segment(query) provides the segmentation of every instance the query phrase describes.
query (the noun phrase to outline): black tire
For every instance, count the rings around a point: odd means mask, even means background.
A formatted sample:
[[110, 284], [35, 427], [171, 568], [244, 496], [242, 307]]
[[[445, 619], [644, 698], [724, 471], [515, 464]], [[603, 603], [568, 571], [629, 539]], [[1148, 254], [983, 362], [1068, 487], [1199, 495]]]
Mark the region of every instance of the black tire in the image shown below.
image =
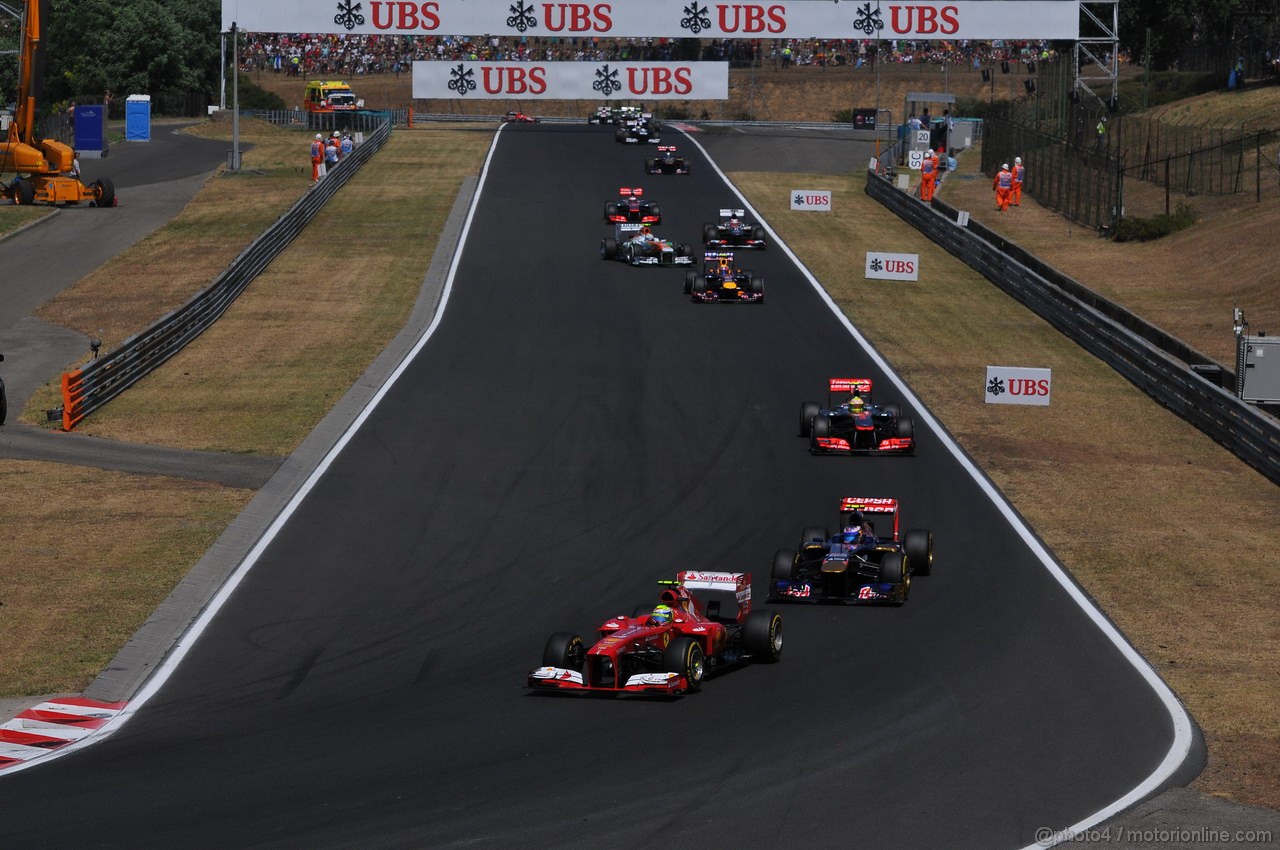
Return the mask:
[[811, 436], [812, 432], [813, 422], [820, 412], [821, 408], [819, 404], [815, 402], [803, 402], [800, 413], [800, 436], [805, 437]]
[[691, 637], [681, 636], [674, 639], [664, 651], [664, 666], [667, 670], [684, 676], [689, 683], [688, 692], [695, 692], [700, 689], [706, 671], [705, 656], [699, 643]]
[[628, 242], [621, 250], [621, 257], [626, 263], [634, 265], [635, 255], [635, 246]]
[[645, 162], [645, 170], [646, 174], [650, 174], [657, 173], [657, 161], [653, 158], [648, 158]]
[[765, 239], [765, 232], [762, 226], [756, 225], [752, 230], [752, 239], [763, 242]]
[[0, 426], [5, 424], [7, 417], [7, 397], [5, 387], [2, 380], [0, 383]]
[[10, 186], [10, 188], [14, 202], [18, 205], [30, 205], [34, 204], [35, 194], [35, 187], [31, 182], [15, 177]]
[[697, 304], [701, 299], [697, 296], [705, 295], [707, 288], [706, 279], [699, 274], [692, 284], [692, 300]]
[[880, 407], [886, 413], [896, 418], [900, 416], [900, 406], [894, 403], [889, 403]]
[[905, 532], [903, 538], [903, 548], [910, 571], [913, 575], [926, 576], [931, 575], [933, 558], [933, 543], [931, 531], [916, 529], [910, 529]]
[[703, 230], [703, 242], [705, 243], [713, 241], [717, 237], [718, 229], [714, 224], [705, 224]]
[[752, 660], [765, 663], [774, 663], [780, 659], [783, 647], [783, 629], [782, 618], [777, 612], [761, 610], [748, 613], [743, 630], [743, 649], [752, 656]]
[[586, 647], [579, 635], [567, 632], [558, 632], [551, 635], [545, 646], [543, 656], [543, 666], [547, 666], [573, 670], [581, 672], [585, 664]]
[[604, 238], [601, 243], [600, 254], [602, 259], [608, 260], [616, 258], [618, 253], [618, 247], [616, 239], [612, 238]]
[[112, 179], [104, 177], [96, 181], [92, 185], [94, 196], [94, 203], [98, 208], [114, 206], [115, 201], [115, 191]]
[[914, 439], [914, 423], [912, 418], [908, 417], [900, 417], [896, 423], [896, 437], [904, 439]]
[[815, 438], [820, 437], [827, 437], [831, 436], [831, 418], [827, 416], [816, 416], [813, 420], [812, 425], [811, 436]]
[[753, 276], [749, 276], [748, 281], [748, 290], [751, 294], [761, 296], [761, 301], [764, 294], [764, 282], [763, 278], [757, 278]]
[[828, 529], [824, 527], [814, 526], [810, 526], [803, 529], [800, 539], [800, 544], [801, 548], [812, 543], [826, 544], [830, 537]]
[[695, 270], [687, 270], [684, 279], [683, 290], [684, 294], [690, 294], [693, 292], [693, 288], [699, 276]]
[[780, 549], [775, 552], [770, 578], [774, 581], [790, 581], [794, 579], [794, 573], [796, 552], [792, 550]]
[[880, 581], [902, 586], [902, 596], [900, 600], [895, 600], [896, 604], [901, 604], [906, 601], [909, 596], [911, 585], [911, 572], [908, 567], [907, 560], [903, 554], [899, 552], [886, 553], [880, 564]]
[[626, 131], [623, 129], [619, 129], [615, 131], [615, 141], [619, 143], [624, 143], [626, 139]]
[[611, 215], [613, 215], [617, 209], [617, 204], [613, 202], [609, 202], [604, 205], [604, 220], [609, 221]]
[[688, 244], [682, 243], [678, 243], [676, 246], [676, 255], [680, 257], [692, 257], [693, 253], [691, 248]]
[[650, 215], [654, 217], [654, 224], [661, 224], [661, 214], [660, 207], [655, 204], [651, 204], [649, 209]]

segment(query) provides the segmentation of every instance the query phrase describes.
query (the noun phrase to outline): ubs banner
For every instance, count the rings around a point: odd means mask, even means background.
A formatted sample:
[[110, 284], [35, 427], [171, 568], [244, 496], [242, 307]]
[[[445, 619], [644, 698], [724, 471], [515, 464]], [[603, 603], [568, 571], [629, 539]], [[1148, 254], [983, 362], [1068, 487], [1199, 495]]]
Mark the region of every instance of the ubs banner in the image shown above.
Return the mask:
[[987, 370], [984, 396], [987, 403], [1048, 406], [1051, 398], [1051, 370], [1042, 368], [988, 366]]
[[414, 61], [412, 75], [412, 96], [416, 99], [506, 99], [514, 97], [525, 99], [566, 99], [723, 100], [728, 98], [728, 62], [495, 62], [473, 61], [462, 62]]
[[701, 0], [613, 0], [609, 2], [528, 2], [521, 0], [282, 0], [222, 0], [222, 25], [225, 32], [235, 23], [242, 31], [291, 33], [582, 36], [598, 37], [811, 38], [1079, 39], [1079, 0], [959, 0], [955, 2], [816, 2], [812, 0], [718, 3]]

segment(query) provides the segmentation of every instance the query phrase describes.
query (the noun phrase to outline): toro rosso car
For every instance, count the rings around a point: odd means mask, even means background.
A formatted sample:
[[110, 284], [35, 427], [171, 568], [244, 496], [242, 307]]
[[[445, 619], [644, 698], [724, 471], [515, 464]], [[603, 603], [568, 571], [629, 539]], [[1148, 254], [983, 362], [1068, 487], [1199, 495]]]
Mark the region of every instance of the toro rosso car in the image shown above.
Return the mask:
[[767, 245], [763, 227], [746, 222], [743, 218], [746, 210], [738, 209], [721, 209], [719, 212], [720, 220], [718, 224], [705, 224], [703, 228], [703, 241], [708, 248], [721, 248], [725, 247], [766, 249]]
[[647, 224], [657, 224], [661, 222], [661, 211], [658, 205], [643, 199], [643, 189], [623, 187], [619, 189], [619, 200], [605, 203], [604, 216], [606, 222], [615, 223], [629, 222]]
[[693, 270], [686, 271], [684, 293], [690, 295], [694, 303], [705, 302], [728, 303], [764, 303], [764, 280], [747, 271], [733, 267], [733, 253], [711, 252], [704, 255], [704, 271], [700, 274]]
[[868, 378], [830, 378], [828, 400], [825, 407], [816, 402], [803, 402], [800, 414], [800, 434], [809, 438], [809, 452], [816, 454], [844, 454], [877, 453], [914, 454], [914, 424], [912, 418], [901, 416], [897, 404], [874, 405], [871, 400], [872, 381]]
[[617, 260], [634, 265], [692, 265], [695, 261], [688, 245], [663, 239], [652, 234], [648, 226], [636, 223], [620, 223], [615, 226], [615, 237], [602, 240], [600, 254], [602, 259]]
[[926, 576], [931, 573], [933, 554], [932, 535], [930, 531], [914, 529], [899, 533], [899, 507], [896, 499], [845, 497], [840, 504], [841, 531], [833, 537], [825, 527], [804, 528], [797, 550], [779, 550], [775, 555], [772, 569], [769, 599], [775, 601], [902, 604], [908, 597], [913, 576]]
[[688, 175], [692, 172], [686, 157], [676, 155], [676, 146], [658, 146], [659, 156], [646, 159], [645, 166], [646, 174], [677, 174]]
[[[553, 634], [545, 644], [542, 666], [529, 673], [527, 683], [534, 690], [615, 695], [676, 696], [697, 691], [707, 675], [750, 661], [775, 662], [780, 658], [783, 642], [782, 617], [776, 612], [751, 610], [751, 580], [749, 574], [687, 571], [678, 573], [675, 581], [664, 581], [657, 607], [641, 606], [629, 616], [618, 615], [605, 620], [597, 629], [598, 640], [589, 647], [580, 635], [566, 631]], [[703, 603], [690, 591], [707, 591], [713, 598]]]
[[615, 132], [615, 141], [627, 144], [660, 144], [660, 123], [649, 113], [643, 113], [639, 117], [625, 120], [619, 119], [621, 124]]

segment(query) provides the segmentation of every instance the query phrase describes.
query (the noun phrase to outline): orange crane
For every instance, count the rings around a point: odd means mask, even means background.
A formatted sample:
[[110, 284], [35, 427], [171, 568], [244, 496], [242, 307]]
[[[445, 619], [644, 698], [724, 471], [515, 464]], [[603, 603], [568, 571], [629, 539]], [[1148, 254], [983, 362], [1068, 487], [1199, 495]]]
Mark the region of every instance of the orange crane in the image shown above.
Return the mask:
[[14, 171], [15, 177], [7, 184], [0, 180], [0, 197], [21, 205], [38, 203], [57, 204], [89, 202], [99, 207], [115, 206], [115, 191], [112, 182], [104, 177], [87, 187], [71, 174], [75, 154], [71, 147], [54, 139], [35, 141], [34, 130], [37, 95], [35, 91], [36, 68], [41, 62], [41, 18], [49, 0], [26, 0], [21, 24], [18, 92], [15, 114], [6, 137], [0, 143], [0, 174]]

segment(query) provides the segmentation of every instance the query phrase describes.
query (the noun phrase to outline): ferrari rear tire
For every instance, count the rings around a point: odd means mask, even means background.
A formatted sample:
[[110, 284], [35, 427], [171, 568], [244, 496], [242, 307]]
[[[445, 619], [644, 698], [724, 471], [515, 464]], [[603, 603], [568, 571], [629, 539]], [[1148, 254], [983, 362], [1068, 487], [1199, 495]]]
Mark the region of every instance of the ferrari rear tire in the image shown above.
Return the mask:
[[558, 632], [551, 635], [546, 644], [543, 655], [543, 666], [547, 666], [573, 670], [581, 672], [585, 664], [586, 649], [582, 639], [579, 635], [567, 632]]
[[783, 627], [781, 615], [773, 611], [760, 610], [751, 612], [747, 615], [743, 631], [743, 648], [754, 660], [769, 663], [777, 662], [780, 658], [783, 647]]
[[910, 529], [905, 532], [903, 538], [903, 548], [910, 571], [913, 575], [926, 576], [931, 574], [933, 558], [933, 543], [931, 531], [917, 529]]
[[830, 535], [828, 530], [824, 527], [810, 526], [803, 529], [800, 540], [801, 547], [814, 543], [825, 544], [829, 539]]
[[803, 402], [800, 413], [800, 436], [809, 438], [812, 434], [814, 420], [818, 417], [821, 409], [820, 405], [815, 402]]
[[667, 670], [684, 676], [688, 683], [688, 692], [694, 692], [700, 689], [706, 670], [705, 656], [700, 644], [689, 636], [681, 636], [674, 639], [664, 651], [663, 663]]
[[698, 278], [698, 273], [693, 270], [687, 270], [685, 274], [683, 289], [684, 294], [690, 294], [693, 292], [693, 288]]
[[796, 552], [792, 550], [780, 549], [775, 552], [770, 578], [774, 581], [794, 581], [794, 573]]
[[601, 258], [607, 260], [616, 258], [618, 251], [618, 247], [616, 239], [612, 238], [606, 238], [602, 240], [600, 251]]

